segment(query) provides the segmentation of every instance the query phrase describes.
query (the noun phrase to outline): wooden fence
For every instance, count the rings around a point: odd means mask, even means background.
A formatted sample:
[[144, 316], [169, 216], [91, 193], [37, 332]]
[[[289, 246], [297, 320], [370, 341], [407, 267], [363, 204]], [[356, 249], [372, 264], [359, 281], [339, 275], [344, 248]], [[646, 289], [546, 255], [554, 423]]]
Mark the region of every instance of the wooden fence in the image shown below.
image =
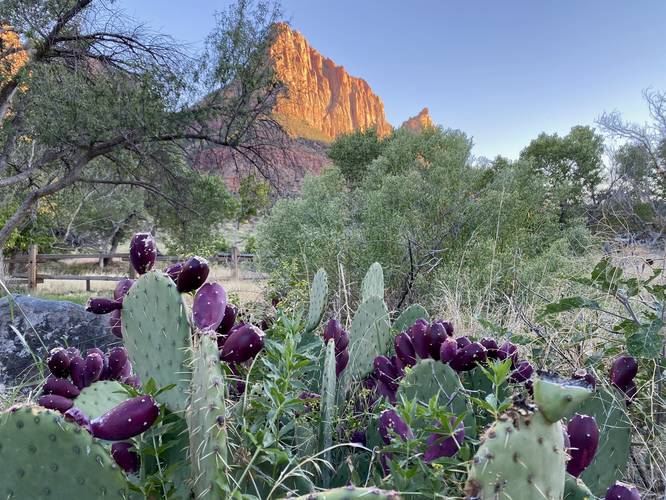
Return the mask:
[[[34, 291], [39, 283], [43, 283], [46, 280], [63, 280], [86, 281], [86, 291], [91, 291], [91, 281], [119, 281], [127, 276], [93, 275], [59, 274], [40, 274], [38, 268], [40, 263], [59, 261], [87, 259], [93, 259], [98, 261], [100, 270], [104, 269], [105, 261], [112, 259], [128, 261], [128, 273], [130, 277], [135, 278], [137, 274], [129, 261], [129, 253], [59, 254], [38, 254], [38, 245], [30, 245], [28, 255], [19, 255], [6, 260], [6, 264], [27, 264], [27, 272], [10, 275], [10, 281], [26, 282], [29, 290]], [[253, 254], [242, 253], [234, 246], [229, 253], [222, 252], [208, 258], [209, 262], [230, 264], [233, 279], [238, 280], [240, 276], [239, 268], [242, 261], [251, 262], [256, 258]], [[178, 256], [158, 255], [155, 261], [168, 262], [178, 262], [186, 260], [186, 257]]]

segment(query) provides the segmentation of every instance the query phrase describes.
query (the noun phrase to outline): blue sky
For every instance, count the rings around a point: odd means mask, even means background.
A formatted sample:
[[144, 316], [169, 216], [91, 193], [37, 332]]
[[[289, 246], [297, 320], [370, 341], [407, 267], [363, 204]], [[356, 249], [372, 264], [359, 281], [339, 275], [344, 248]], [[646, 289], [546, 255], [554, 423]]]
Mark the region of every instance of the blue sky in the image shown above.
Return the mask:
[[[346, 68], [350, 74], [364, 78], [384, 102], [388, 120], [395, 126], [427, 105], [436, 124], [463, 130], [475, 139], [475, 155], [493, 157], [498, 154], [515, 158], [523, 147], [542, 131], [564, 133], [575, 124], [592, 124], [602, 111], [620, 110], [626, 118], [643, 122], [648, 116], [640, 92], [647, 87], [666, 90], [666, 1], [658, 0], [282, 0], [285, 17], [323, 54]], [[185, 42], [200, 43], [214, 24], [213, 13], [229, 4], [227, 0], [117, 0], [128, 14]]]

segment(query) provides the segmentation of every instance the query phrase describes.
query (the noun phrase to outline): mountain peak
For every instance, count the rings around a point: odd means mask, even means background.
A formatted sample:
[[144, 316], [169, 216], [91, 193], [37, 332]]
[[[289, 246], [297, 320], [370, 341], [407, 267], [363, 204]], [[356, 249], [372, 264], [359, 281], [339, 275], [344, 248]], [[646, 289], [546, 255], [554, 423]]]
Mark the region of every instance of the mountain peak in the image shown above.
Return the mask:
[[287, 93], [279, 98], [274, 109], [274, 116], [287, 130], [291, 135], [329, 142], [340, 134], [375, 127], [380, 135], [384, 136], [391, 132], [392, 127], [386, 120], [383, 103], [379, 97], [373, 93], [368, 83], [361, 78], [350, 76], [345, 69], [313, 48], [301, 33], [293, 29], [286, 23], [277, 23], [275, 38], [269, 52], [277, 77], [287, 86]]
[[424, 129], [434, 127], [434, 123], [430, 115], [429, 110], [426, 106], [415, 116], [410, 118], [403, 123], [401, 127], [417, 132], [419, 132]]

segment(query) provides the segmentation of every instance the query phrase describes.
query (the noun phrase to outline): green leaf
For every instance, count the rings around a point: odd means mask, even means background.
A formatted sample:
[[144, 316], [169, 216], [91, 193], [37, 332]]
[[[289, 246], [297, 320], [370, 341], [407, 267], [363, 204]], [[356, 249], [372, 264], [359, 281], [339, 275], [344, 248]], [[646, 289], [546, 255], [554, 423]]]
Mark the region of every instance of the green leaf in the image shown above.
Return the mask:
[[547, 315], [554, 314], [558, 314], [562, 312], [573, 310], [587, 308], [585, 309], [599, 310], [601, 307], [597, 301], [578, 296], [573, 296], [564, 298], [557, 302], [548, 304], [545, 308], [543, 313]]
[[661, 320], [657, 319], [652, 322], [653, 323], [640, 325], [635, 332], [631, 333], [626, 337], [627, 349], [630, 355], [638, 357], [654, 359], [660, 357], [663, 344], [663, 340], [661, 332], [664, 325]]

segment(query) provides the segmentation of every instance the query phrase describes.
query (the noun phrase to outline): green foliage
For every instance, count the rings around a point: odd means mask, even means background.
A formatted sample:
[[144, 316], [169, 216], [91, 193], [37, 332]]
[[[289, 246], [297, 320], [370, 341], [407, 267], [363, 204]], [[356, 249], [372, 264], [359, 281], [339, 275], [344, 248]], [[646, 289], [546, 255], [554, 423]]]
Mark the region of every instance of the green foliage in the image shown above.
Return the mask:
[[356, 131], [338, 136], [331, 145], [327, 153], [329, 157], [339, 169], [349, 186], [355, 185], [362, 181], [368, 170], [369, 164], [375, 159], [380, 156], [386, 145], [386, 140], [379, 137], [375, 128], [368, 128], [368, 129]]
[[259, 215], [262, 211], [270, 206], [271, 201], [269, 196], [270, 188], [269, 183], [259, 181], [255, 175], [250, 175], [241, 180], [238, 192], [239, 200], [237, 218], [238, 222], [244, 222], [255, 216]]

